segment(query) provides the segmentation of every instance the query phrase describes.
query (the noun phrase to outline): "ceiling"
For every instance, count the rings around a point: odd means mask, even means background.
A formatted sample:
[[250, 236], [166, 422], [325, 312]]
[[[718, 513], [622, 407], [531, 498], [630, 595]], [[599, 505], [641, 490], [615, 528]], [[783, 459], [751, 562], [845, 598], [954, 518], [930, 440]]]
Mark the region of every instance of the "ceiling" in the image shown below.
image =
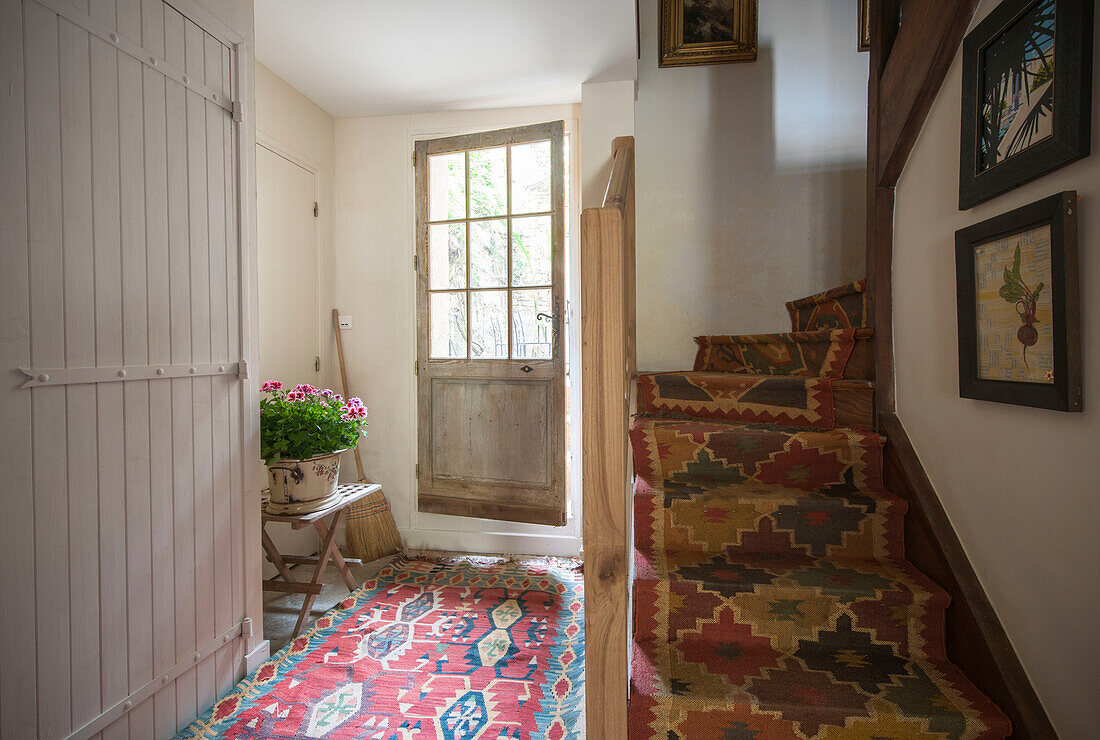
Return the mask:
[[578, 102], [582, 82], [635, 79], [636, 73], [635, 0], [325, 0], [255, 0], [256, 58], [336, 118]]

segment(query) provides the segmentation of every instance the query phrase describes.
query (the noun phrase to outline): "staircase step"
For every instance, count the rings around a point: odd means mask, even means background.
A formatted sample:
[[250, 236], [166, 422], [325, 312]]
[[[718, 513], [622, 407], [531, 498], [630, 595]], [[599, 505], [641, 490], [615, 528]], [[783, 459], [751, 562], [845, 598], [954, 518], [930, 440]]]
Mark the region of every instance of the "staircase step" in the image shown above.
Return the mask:
[[873, 384], [869, 381], [740, 374], [725, 372], [690, 371], [643, 374], [637, 380], [637, 401], [639, 414], [667, 418], [688, 418], [751, 423], [766, 423], [797, 428], [831, 429], [837, 426], [870, 428], [873, 421]]
[[1004, 737], [1008, 729], [1002, 714], [984, 695], [977, 691], [954, 665], [943, 661], [910, 661], [899, 667], [879, 668], [879, 672], [897, 671], [870, 693], [857, 684], [836, 679], [830, 672], [808, 669], [800, 659], [784, 657], [745, 680], [745, 685], [722, 696], [709, 696], [706, 686], [691, 684], [682, 694], [645, 684], [647, 665], [636, 651], [629, 702], [628, 737], [670, 740], [743, 738], [839, 740], [963, 739]]
[[882, 490], [882, 439], [872, 431], [842, 428], [827, 430], [794, 430], [773, 426], [703, 420], [660, 419], [640, 416], [633, 422], [630, 432], [636, 474], [654, 488], [710, 482], [779, 484], [810, 491], [845, 485], [857, 490]]
[[863, 694], [878, 695], [899, 680], [928, 672], [928, 666], [937, 666], [937, 673], [947, 673], [948, 662], [941, 658], [907, 658], [896, 655], [890, 648], [870, 641], [864, 633], [851, 631], [847, 620], [842, 617], [836, 630], [821, 630], [819, 639], [798, 639], [791, 650], [777, 650], [772, 647], [767, 636], [756, 636], [742, 624], [737, 631], [728, 629], [719, 637], [712, 637], [698, 630], [683, 633], [675, 642], [633, 642], [633, 686], [638, 693], [652, 696], [691, 695], [698, 698], [731, 699], [750, 691], [765, 677], [765, 671], [782, 671], [784, 666], [797, 665], [851, 684]]
[[907, 659], [943, 658], [942, 645], [938, 638], [943, 629], [948, 595], [908, 568], [870, 563], [835, 563], [820, 560], [780, 576], [742, 562], [730, 562], [718, 557], [688, 565], [682, 564], [667, 576], [635, 581], [635, 642], [674, 645], [685, 639], [737, 643], [751, 633], [751, 644], [768, 643], [775, 650], [793, 653], [801, 642], [815, 642], [824, 631], [837, 630], [843, 621], [844, 635], [866, 635], [887, 650]]
[[[874, 391], [869, 381], [697, 372], [645, 374], [638, 381], [638, 415], [630, 430], [635, 469], [634, 518], [634, 639], [628, 733], [632, 740], [890, 738], [1004, 738], [1012, 731], [1009, 721], [945, 656], [947, 593], [905, 559], [904, 532], [905, 501], [882, 488], [882, 438], [869, 429]], [[813, 320], [831, 321], [848, 308], [823, 304], [808, 298]]]
[[821, 557], [857, 559], [900, 559], [904, 557], [903, 523], [907, 505], [902, 499], [884, 492], [851, 491], [839, 486], [832, 491], [813, 492], [777, 485], [713, 483], [704, 481], [693, 484], [666, 484], [658, 489], [640, 481], [635, 494], [635, 547], [639, 553], [709, 553], [743, 557], [764, 555], [764, 550], [774, 556], [791, 553], [800, 557]]

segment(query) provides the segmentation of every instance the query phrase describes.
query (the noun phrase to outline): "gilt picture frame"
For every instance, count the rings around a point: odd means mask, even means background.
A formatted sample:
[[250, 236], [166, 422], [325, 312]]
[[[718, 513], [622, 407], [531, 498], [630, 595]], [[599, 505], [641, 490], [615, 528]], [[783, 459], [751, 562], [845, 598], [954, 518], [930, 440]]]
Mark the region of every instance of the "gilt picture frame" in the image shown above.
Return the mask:
[[1072, 412], [1083, 410], [1077, 244], [1077, 191], [1065, 191], [955, 232], [960, 397]]
[[858, 29], [859, 35], [857, 48], [859, 52], [870, 52], [871, 44], [870, 15], [870, 0], [857, 0], [858, 4]]
[[1093, 0], [1004, 0], [966, 36], [963, 45], [962, 114], [961, 119], [959, 209], [965, 210], [1090, 154], [1092, 76]]
[[659, 67], [678, 67], [737, 62], [754, 62], [757, 58], [758, 5], [757, 0], [661, 0], [659, 31]]

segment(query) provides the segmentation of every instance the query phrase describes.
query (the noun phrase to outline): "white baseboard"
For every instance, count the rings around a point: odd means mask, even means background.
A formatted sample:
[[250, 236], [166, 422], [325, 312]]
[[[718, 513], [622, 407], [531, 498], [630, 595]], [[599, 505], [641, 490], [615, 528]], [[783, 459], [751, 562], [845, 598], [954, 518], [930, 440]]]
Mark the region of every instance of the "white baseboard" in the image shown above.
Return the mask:
[[582, 538], [562, 536], [553, 537], [522, 534], [411, 529], [400, 529], [405, 548], [412, 550], [436, 550], [454, 552], [496, 554], [516, 554], [561, 557], [574, 557], [580, 554], [582, 546]]
[[270, 657], [270, 641], [266, 639], [261, 642], [251, 651], [245, 655], [245, 671], [246, 675], [253, 673], [260, 665]]

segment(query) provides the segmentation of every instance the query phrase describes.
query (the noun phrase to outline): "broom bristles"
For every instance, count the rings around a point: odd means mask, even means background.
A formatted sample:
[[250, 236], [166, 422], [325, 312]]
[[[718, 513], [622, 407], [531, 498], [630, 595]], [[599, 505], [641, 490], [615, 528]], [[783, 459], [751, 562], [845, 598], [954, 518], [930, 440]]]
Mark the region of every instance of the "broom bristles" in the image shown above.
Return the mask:
[[403, 546], [400, 534], [393, 519], [389, 504], [381, 491], [377, 491], [357, 501], [348, 508], [345, 533], [347, 550], [352, 557], [362, 559], [364, 563], [402, 552]]

